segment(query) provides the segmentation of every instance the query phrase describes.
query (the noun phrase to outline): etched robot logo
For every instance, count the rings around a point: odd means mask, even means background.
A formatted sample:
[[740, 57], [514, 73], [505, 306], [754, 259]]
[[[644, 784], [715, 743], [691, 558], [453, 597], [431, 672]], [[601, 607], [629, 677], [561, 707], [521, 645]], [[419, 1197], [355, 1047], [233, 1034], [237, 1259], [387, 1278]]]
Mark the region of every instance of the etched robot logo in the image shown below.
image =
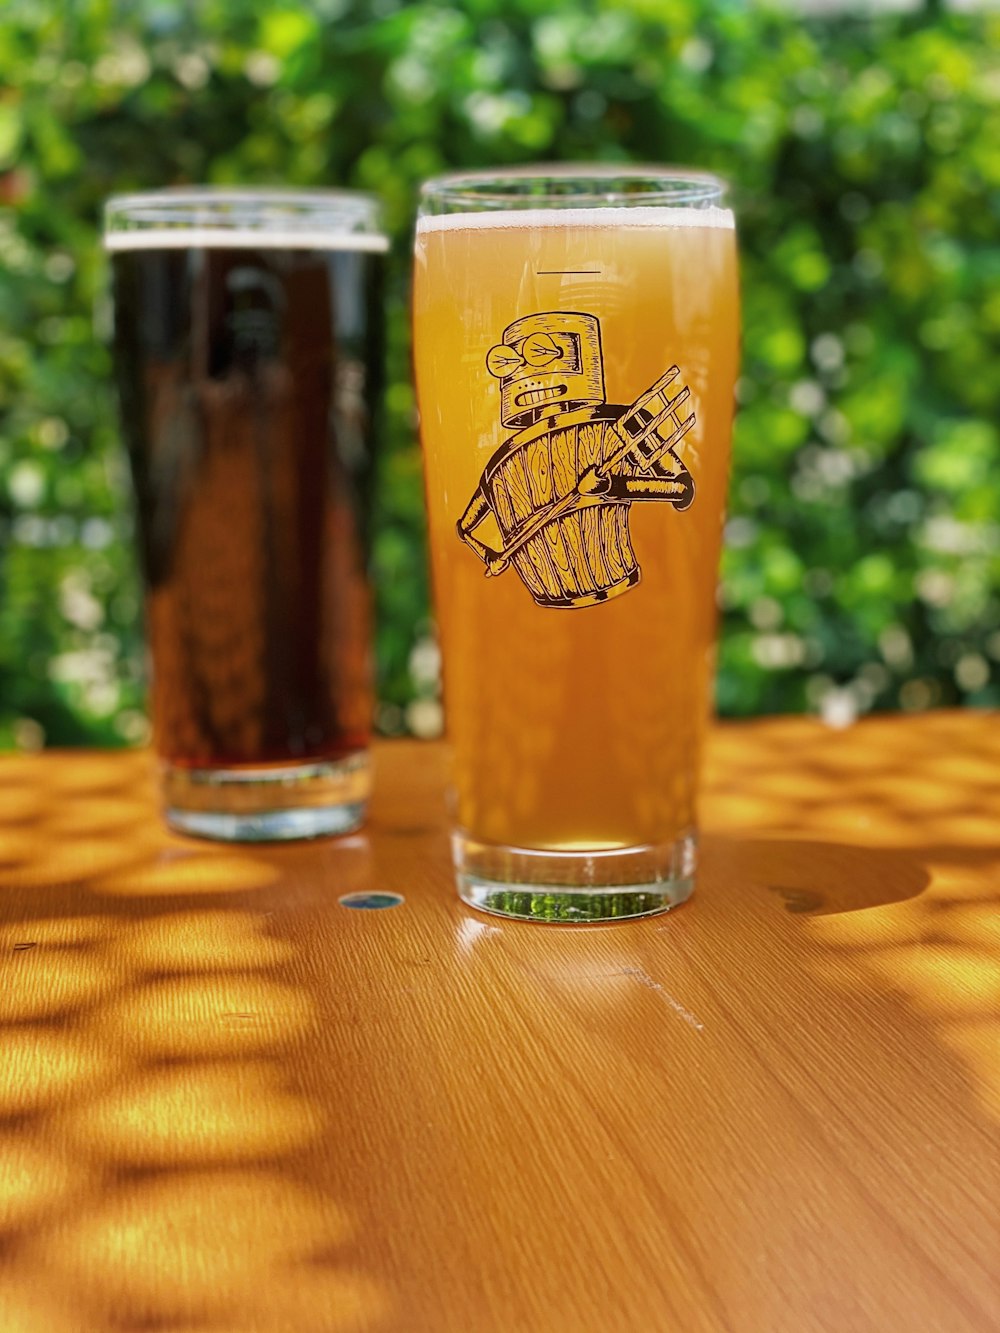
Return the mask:
[[[694, 500], [694, 481], [676, 449], [695, 422], [695, 414], [681, 415], [690, 397], [675, 364], [629, 406], [606, 403], [599, 319], [585, 312], [542, 312], [518, 319], [504, 330], [502, 343], [490, 350], [485, 362], [490, 374], [501, 381], [501, 425], [515, 431], [492, 456], [457, 527], [459, 536], [485, 562], [487, 577], [499, 576], [511, 565], [540, 607], [581, 608], [602, 603], [637, 586], [641, 575], [629, 534], [629, 510], [634, 501], [662, 501], [682, 512]], [[501, 547], [490, 546], [472, 534], [491, 515], [500, 533]]]

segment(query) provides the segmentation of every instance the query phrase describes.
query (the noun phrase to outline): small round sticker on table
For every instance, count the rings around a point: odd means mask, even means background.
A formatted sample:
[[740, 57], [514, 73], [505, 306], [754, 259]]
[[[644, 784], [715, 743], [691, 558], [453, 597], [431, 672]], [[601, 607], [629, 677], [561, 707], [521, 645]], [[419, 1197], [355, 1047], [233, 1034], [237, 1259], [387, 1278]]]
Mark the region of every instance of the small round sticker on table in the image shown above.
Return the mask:
[[398, 894], [385, 892], [356, 892], [342, 895], [338, 900], [340, 905], [347, 908], [361, 910], [379, 910], [395, 907], [403, 904], [404, 900], [403, 896]]

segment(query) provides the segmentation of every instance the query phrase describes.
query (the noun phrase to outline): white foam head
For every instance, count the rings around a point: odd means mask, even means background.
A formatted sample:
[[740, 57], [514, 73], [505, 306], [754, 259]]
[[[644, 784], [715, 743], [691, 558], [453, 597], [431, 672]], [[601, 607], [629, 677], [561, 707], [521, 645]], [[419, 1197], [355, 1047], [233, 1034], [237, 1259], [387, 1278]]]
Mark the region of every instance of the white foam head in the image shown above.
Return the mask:
[[273, 230], [268, 229], [211, 228], [192, 226], [142, 228], [105, 232], [104, 245], [108, 251], [217, 248], [228, 249], [271, 249], [383, 253], [389, 249], [388, 237], [378, 234], [318, 229], [314, 230], [300, 229]]
[[560, 227], [599, 228], [637, 227], [653, 229], [694, 228], [733, 229], [735, 224], [732, 210], [715, 206], [702, 208], [645, 205], [632, 207], [599, 207], [533, 208], [453, 213], [421, 216], [417, 223], [417, 235], [454, 230], [509, 229], [529, 230]]

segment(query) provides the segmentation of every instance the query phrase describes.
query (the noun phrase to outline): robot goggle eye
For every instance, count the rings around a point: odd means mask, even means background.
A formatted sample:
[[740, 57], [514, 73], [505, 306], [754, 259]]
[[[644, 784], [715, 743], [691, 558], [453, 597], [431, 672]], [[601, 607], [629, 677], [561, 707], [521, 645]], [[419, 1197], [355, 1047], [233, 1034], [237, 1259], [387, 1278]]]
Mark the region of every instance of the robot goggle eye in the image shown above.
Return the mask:
[[521, 344], [519, 350], [524, 363], [534, 368], [545, 368], [563, 359], [567, 351], [563, 340], [559, 340], [546, 333], [538, 333], [527, 336]]
[[504, 378], [526, 366], [536, 369], [556, 368], [571, 373], [579, 371], [579, 341], [575, 335], [564, 333], [552, 334], [542, 332], [531, 334], [513, 346], [504, 344], [493, 347], [487, 355], [487, 367], [491, 374], [498, 378]]
[[501, 379], [513, 373], [525, 364], [524, 360], [518, 351], [513, 347], [501, 344], [491, 348], [487, 354], [486, 363], [489, 373], [495, 377]]

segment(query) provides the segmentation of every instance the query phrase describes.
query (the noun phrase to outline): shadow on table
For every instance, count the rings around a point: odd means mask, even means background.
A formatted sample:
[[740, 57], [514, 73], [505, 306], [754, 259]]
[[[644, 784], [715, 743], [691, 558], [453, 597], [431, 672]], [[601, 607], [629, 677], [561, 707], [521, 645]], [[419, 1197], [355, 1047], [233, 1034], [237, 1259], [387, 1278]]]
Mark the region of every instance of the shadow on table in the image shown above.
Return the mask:
[[704, 839], [704, 857], [729, 883], [740, 884], [748, 883], [774, 894], [791, 914], [825, 914], [860, 911], [910, 900], [924, 891], [930, 882], [930, 875], [920, 858], [896, 849], [869, 848], [842, 843], [787, 838], [725, 837], [715, 835]]
[[929, 825], [924, 843], [915, 827], [905, 847], [864, 846], [784, 837], [706, 837], [704, 865], [734, 893], [754, 892], [770, 894], [803, 923], [803, 964], [848, 996], [861, 983], [871, 994], [900, 999], [921, 1014], [942, 1045], [963, 1063], [978, 1104], [994, 1119], [1000, 1119], [1000, 1069], [995, 1058], [1000, 1038], [1000, 875], [1000, 847], [984, 842], [970, 847], [934, 840], [943, 830], [941, 820]]
[[[274, 930], [273, 890], [280, 885], [283, 905], [301, 892], [300, 853], [292, 849], [233, 850], [171, 839], [152, 818], [143, 758], [73, 757], [56, 766], [25, 764], [16, 785], [4, 773], [0, 792], [0, 1329], [137, 1333], [179, 1327], [344, 1330], [379, 1327], [386, 1296], [351, 1260], [359, 1221], [310, 1177], [307, 1154], [328, 1130], [328, 1109], [301, 1087], [294, 1054], [321, 1016], [296, 946]], [[345, 890], [368, 883], [367, 845], [356, 838], [336, 857]]]

